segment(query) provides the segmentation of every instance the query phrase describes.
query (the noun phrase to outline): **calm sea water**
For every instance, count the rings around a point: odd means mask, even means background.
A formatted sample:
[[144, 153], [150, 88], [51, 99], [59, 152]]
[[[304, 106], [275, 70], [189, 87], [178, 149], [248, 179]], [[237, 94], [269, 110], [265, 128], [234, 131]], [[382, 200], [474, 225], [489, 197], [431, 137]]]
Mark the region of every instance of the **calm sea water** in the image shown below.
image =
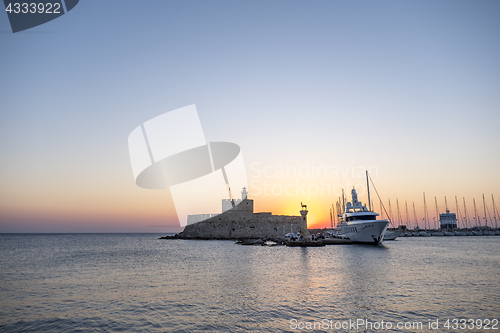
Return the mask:
[[[330, 326], [350, 320], [364, 319], [372, 322], [423, 322], [423, 329], [388, 329], [384, 331], [420, 331], [445, 332], [449, 329], [429, 330], [428, 321], [438, 319], [440, 327], [447, 318], [486, 319], [500, 318], [500, 237], [403, 238], [378, 247], [358, 245], [328, 246], [320, 248], [302, 248], [241, 246], [229, 241], [158, 240], [159, 234], [0, 234], [0, 332], [132, 332], [267, 331], [273, 332], [307, 330], [307, 322], [330, 322]], [[357, 331], [380, 331], [372, 326]], [[325, 331], [343, 331], [322, 326]], [[485, 331], [474, 328], [468, 331]]]

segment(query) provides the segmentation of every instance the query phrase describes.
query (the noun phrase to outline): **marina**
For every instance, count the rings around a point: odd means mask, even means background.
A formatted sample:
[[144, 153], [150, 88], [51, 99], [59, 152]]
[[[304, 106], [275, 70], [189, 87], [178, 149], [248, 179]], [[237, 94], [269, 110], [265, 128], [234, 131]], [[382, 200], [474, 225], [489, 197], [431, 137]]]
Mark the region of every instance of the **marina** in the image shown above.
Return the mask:
[[[475, 198], [473, 198], [473, 209], [474, 215], [472, 219], [468, 216], [466, 201], [463, 197], [463, 215], [458, 203], [458, 199], [455, 195], [455, 213], [450, 211], [446, 197], [444, 197], [445, 207], [445, 212], [441, 214], [438, 204], [437, 197], [434, 197], [435, 209], [435, 215], [432, 219], [435, 227], [432, 227], [427, 206], [425, 193], [423, 193], [423, 216], [418, 220], [414, 202], [412, 203], [413, 211], [413, 221], [409, 217], [407, 200], [405, 201], [406, 218], [404, 222], [400, 212], [398, 199], [396, 199], [397, 211], [397, 220], [393, 219], [390, 199], [387, 199], [388, 205], [388, 212], [386, 211], [380, 197], [380, 210], [386, 213], [389, 222], [389, 226], [384, 234], [383, 241], [392, 241], [402, 237], [444, 237], [485, 236], [500, 236], [500, 229], [498, 225], [500, 217], [498, 214], [493, 195], [491, 195], [492, 211], [491, 215], [483, 193], [482, 197], [483, 215], [481, 217], [476, 204]], [[336, 234], [343, 234], [339, 228], [340, 218], [342, 214], [342, 206], [339, 199], [330, 211], [331, 225]], [[422, 223], [423, 228], [420, 228], [419, 223]], [[334, 222], [338, 224], [334, 229]], [[337, 207], [337, 215], [334, 208]], [[413, 228], [408, 228], [412, 224]], [[484, 224], [480, 223], [484, 220]]]

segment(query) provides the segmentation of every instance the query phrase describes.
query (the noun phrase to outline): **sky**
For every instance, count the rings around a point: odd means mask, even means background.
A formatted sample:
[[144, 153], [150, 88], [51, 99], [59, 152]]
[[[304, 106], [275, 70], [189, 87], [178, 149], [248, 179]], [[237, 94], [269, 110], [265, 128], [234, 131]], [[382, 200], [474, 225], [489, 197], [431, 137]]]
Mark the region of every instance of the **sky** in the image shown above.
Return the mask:
[[[484, 193], [489, 214], [493, 217], [492, 195], [500, 208], [500, 19], [500, 2], [496, 1], [142, 1], [81, 1], [72, 11], [52, 21], [23, 32], [12, 33], [6, 13], [0, 13], [0, 232], [176, 232], [181, 230], [169, 190], [146, 190], [135, 185], [127, 145], [128, 134], [142, 123], [168, 111], [195, 104], [207, 141], [236, 142], [241, 148], [249, 184], [249, 198], [255, 199], [255, 210], [298, 216], [301, 201], [309, 206], [308, 227], [330, 226], [329, 208], [338, 200], [342, 186], [348, 192], [355, 185], [362, 201], [366, 201], [364, 170], [368, 168], [385, 206], [390, 198], [394, 216], [396, 197], [400, 205], [415, 203], [418, 221], [422, 221], [424, 191], [431, 222], [435, 214], [435, 199], [440, 213], [445, 211], [445, 195], [450, 210], [455, 211], [455, 195], [463, 215], [463, 197], [470, 217], [474, 215], [473, 198], [485, 224], [482, 199]], [[381, 212], [376, 198], [375, 210]]]

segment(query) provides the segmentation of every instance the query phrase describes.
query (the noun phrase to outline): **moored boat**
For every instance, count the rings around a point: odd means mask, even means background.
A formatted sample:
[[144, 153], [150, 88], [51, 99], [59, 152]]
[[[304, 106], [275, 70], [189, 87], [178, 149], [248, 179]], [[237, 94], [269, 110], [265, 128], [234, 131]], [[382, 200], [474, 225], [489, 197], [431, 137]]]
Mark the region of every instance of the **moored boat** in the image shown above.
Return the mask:
[[399, 233], [391, 230], [386, 230], [383, 240], [385, 241], [388, 240], [395, 240], [399, 235]]
[[368, 208], [359, 201], [358, 202], [357, 191], [353, 188], [351, 192], [352, 202], [347, 202], [344, 206], [343, 213], [340, 218], [340, 226], [341, 234], [344, 235], [352, 241], [356, 243], [367, 243], [379, 245], [383, 242], [386, 231], [389, 224], [389, 220], [377, 220], [376, 218], [379, 214], [371, 210], [370, 193], [368, 179], [368, 173], [365, 174], [367, 175], [368, 199], [369, 206]]

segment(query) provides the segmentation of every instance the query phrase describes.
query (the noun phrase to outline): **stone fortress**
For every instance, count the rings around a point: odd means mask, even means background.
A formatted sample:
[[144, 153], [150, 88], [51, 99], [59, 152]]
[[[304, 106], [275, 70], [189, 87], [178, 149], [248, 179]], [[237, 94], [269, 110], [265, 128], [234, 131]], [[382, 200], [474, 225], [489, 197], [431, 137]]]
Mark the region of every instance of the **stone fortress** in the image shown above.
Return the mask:
[[247, 198], [247, 190], [243, 188], [241, 199], [234, 200], [226, 199], [222, 201], [222, 214], [206, 214], [188, 215], [187, 224], [183, 232], [179, 233], [177, 238], [192, 239], [233, 239], [244, 238], [248, 239], [255, 238], [268, 238], [272, 239], [281, 238], [288, 233], [307, 233], [307, 211], [304, 205], [300, 212], [302, 216], [274, 215], [269, 212], [254, 213], [253, 200]]

